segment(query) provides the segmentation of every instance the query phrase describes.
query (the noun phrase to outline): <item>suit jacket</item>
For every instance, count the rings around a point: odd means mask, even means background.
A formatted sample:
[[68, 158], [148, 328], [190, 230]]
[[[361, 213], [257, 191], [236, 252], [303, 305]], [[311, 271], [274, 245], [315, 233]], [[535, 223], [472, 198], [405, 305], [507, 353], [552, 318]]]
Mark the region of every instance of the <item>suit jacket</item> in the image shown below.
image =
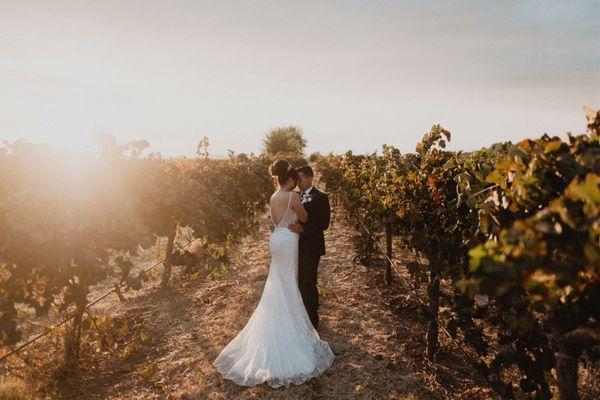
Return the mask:
[[301, 222], [304, 232], [300, 234], [299, 243], [299, 252], [303, 254], [309, 254], [315, 256], [320, 256], [325, 254], [325, 244], [323, 231], [329, 227], [330, 219], [330, 203], [327, 195], [313, 187], [309, 193], [310, 201], [307, 201], [303, 204], [308, 214], [308, 219], [306, 223]]

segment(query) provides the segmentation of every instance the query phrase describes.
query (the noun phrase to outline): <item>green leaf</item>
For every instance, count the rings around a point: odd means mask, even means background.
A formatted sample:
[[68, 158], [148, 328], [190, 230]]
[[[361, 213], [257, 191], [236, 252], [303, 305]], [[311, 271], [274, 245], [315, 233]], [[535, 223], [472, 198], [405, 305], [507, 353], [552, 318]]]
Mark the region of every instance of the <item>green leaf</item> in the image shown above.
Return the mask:
[[475, 272], [478, 268], [481, 262], [482, 258], [486, 257], [487, 256], [487, 252], [484, 247], [485, 246], [480, 245], [468, 251], [468, 254], [470, 258], [469, 261], [469, 267], [470, 265], [469, 271], [471, 272]]

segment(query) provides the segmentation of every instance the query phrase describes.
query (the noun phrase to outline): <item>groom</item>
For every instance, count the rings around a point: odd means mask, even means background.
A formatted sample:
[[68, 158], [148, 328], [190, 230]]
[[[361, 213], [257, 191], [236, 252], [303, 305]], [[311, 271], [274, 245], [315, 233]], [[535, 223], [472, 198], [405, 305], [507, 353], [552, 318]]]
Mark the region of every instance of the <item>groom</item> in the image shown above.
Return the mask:
[[313, 171], [310, 166], [306, 165], [298, 168], [298, 186], [301, 191], [301, 201], [308, 214], [308, 219], [306, 223], [301, 222], [290, 226], [289, 229], [300, 234], [299, 245], [298, 284], [308, 315], [315, 329], [317, 329], [319, 321], [318, 310], [319, 305], [317, 284], [318, 266], [321, 256], [325, 254], [324, 230], [329, 227], [330, 219], [330, 207], [327, 195], [313, 187]]

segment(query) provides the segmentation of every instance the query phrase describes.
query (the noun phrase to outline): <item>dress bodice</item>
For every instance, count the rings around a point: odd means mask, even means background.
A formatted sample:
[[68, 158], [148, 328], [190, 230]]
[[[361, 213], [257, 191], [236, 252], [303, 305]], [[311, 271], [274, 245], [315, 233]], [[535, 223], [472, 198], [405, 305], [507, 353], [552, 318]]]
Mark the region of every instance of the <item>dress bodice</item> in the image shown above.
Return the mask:
[[275, 226], [279, 227], [283, 227], [287, 228], [290, 225], [294, 224], [298, 219], [297, 213], [292, 209], [291, 208], [287, 208], [282, 217], [280, 222]]
[[290, 194], [287, 207], [278, 224], [274, 219], [272, 211], [271, 214], [271, 218], [273, 222], [277, 228], [286, 228], [290, 225], [294, 224], [298, 220], [298, 216], [296, 212], [290, 206], [291, 202], [292, 192]]

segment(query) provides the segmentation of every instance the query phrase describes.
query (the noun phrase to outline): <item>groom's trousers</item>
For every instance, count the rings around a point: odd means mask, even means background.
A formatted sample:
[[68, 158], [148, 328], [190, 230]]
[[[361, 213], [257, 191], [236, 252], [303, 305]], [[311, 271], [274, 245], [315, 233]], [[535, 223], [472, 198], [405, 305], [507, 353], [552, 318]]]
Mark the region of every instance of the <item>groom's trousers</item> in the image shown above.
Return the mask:
[[319, 303], [317, 286], [318, 266], [321, 256], [313, 254], [305, 254], [299, 253], [298, 279], [298, 283], [304, 304], [313, 326], [317, 329], [319, 321], [318, 312]]

